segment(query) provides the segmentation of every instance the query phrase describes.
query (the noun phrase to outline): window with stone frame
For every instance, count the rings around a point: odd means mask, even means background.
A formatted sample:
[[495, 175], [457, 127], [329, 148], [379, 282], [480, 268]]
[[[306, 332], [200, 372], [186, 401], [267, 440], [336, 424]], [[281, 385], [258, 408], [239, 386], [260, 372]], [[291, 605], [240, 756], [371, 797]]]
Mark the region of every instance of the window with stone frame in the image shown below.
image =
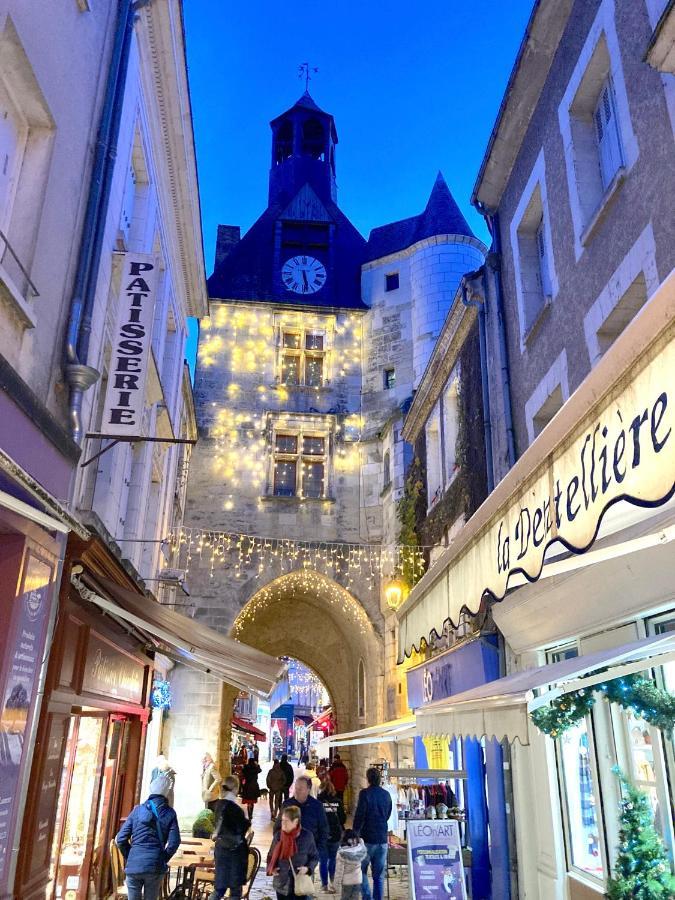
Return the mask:
[[309, 432], [288, 430], [278, 430], [274, 436], [274, 452], [272, 490], [274, 496], [285, 497], [297, 497], [301, 499], [323, 499], [327, 493], [327, 470], [329, 443], [329, 435], [317, 433], [313, 430]]
[[287, 386], [304, 386], [318, 388], [324, 384], [326, 377], [326, 333], [299, 328], [295, 329], [290, 327], [282, 329], [281, 346], [280, 382]]
[[552, 295], [548, 248], [541, 189], [538, 183], [517, 229], [517, 235], [519, 254], [523, 320], [522, 329], [524, 333], [528, 333], [541, 311]]

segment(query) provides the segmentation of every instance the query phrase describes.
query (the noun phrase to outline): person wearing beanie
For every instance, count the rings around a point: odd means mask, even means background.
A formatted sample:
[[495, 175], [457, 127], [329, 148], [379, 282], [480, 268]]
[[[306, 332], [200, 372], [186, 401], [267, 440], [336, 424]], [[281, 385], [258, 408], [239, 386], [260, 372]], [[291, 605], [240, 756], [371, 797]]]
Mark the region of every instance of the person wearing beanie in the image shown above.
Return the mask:
[[129, 900], [158, 900], [161, 885], [167, 871], [167, 863], [180, 846], [180, 835], [176, 813], [169, 804], [167, 799], [173, 787], [172, 779], [165, 773], [161, 773], [151, 782], [149, 796], [146, 802], [135, 807], [126, 819], [115, 840], [124, 858], [127, 890]]

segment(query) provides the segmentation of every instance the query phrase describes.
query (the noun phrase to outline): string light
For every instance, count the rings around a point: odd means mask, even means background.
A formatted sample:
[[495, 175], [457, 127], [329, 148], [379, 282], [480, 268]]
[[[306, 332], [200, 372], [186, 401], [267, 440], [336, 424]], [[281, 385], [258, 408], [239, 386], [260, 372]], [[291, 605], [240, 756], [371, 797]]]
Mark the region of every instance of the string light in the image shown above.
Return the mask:
[[327, 576], [332, 580], [345, 580], [347, 588], [356, 581], [362, 589], [371, 590], [378, 586], [382, 577], [388, 577], [405, 569], [415, 575], [421, 575], [424, 570], [423, 546], [348, 543], [344, 542], [311, 542], [233, 532], [223, 532], [181, 527], [166, 538], [177, 566], [189, 572], [195, 557], [208, 566], [212, 575], [217, 567], [234, 568], [236, 578], [246, 573], [258, 577], [274, 564], [283, 574], [297, 569], [308, 570]]

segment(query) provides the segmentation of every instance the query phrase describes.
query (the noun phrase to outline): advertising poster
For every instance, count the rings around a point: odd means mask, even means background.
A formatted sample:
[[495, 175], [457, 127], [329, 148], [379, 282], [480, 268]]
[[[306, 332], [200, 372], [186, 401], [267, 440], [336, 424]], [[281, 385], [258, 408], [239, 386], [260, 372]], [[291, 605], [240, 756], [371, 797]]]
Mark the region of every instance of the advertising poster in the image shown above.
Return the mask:
[[407, 832], [411, 897], [417, 900], [424, 898], [438, 898], [444, 900], [466, 900], [467, 896], [462, 858], [459, 824], [456, 820], [409, 820]]
[[48, 599], [52, 573], [51, 567], [37, 557], [29, 556], [25, 568], [22, 592], [16, 601], [14, 630], [9, 643], [4, 688], [0, 696], [0, 884], [4, 878], [17, 789], [26, 746], [24, 739], [28, 731], [36, 687], [42, 661], [49, 608]]

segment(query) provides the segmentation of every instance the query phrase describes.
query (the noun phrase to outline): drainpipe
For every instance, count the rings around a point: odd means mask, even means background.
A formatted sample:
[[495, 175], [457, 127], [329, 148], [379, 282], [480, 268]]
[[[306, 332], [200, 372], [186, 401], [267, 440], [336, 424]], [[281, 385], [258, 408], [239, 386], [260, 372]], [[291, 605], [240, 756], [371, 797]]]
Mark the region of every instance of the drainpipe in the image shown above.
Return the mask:
[[87, 361], [93, 307], [107, 211], [117, 149], [127, 71], [136, 11], [150, 0], [119, 0], [115, 35], [98, 132], [88, 199], [85, 214], [82, 239], [76, 272], [66, 337], [65, 356], [65, 374], [69, 389], [69, 421], [72, 437], [79, 444], [82, 439], [81, 412], [84, 392], [98, 379], [99, 374]]
[[517, 458], [511, 396], [511, 387], [510, 370], [506, 332], [502, 275], [501, 268], [502, 252], [498, 213], [489, 211], [480, 201], [474, 200], [473, 204], [477, 210], [484, 218], [492, 238], [492, 245], [486, 261], [493, 273], [494, 279], [496, 301], [497, 327], [501, 366], [502, 394], [505, 420], [508, 462], [510, 468], [514, 465]]
[[[487, 297], [485, 281], [485, 265], [479, 269], [465, 274], [461, 281], [462, 302], [466, 307], [475, 306], [478, 310], [480, 359], [483, 417], [483, 425], [486, 462], [487, 485], [488, 493], [492, 492], [494, 485], [493, 454], [489, 392], [487, 368], [487, 350], [485, 305]], [[480, 276], [483, 283], [483, 300], [469, 298], [467, 290], [467, 283]]]

